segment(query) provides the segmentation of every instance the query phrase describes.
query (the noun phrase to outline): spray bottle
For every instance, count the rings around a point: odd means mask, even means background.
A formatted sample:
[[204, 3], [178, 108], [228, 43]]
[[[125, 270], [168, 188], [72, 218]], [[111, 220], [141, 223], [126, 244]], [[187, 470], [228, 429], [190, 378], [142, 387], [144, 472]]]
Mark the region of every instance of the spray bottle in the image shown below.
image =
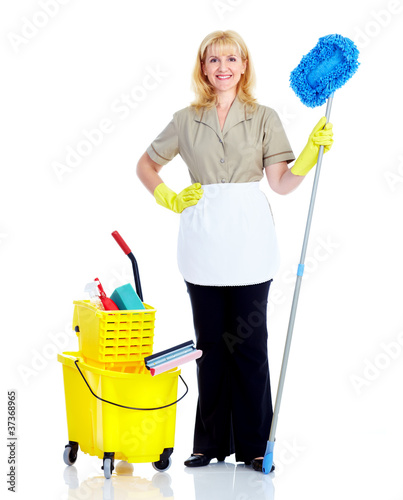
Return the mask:
[[97, 284], [97, 287], [99, 291], [99, 296], [105, 310], [119, 310], [118, 306], [117, 306], [113, 300], [108, 297], [107, 296], [98, 278], [95, 278], [94, 282]]
[[99, 309], [101, 310], [105, 310], [105, 308], [102, 302], [100, 297], [100, 293], [98, 288], [98, 284], [96, 281], [92, 281], [85, 286], [84, 292], [88, 293], [90, 297], [90, 302], [94, 305]]

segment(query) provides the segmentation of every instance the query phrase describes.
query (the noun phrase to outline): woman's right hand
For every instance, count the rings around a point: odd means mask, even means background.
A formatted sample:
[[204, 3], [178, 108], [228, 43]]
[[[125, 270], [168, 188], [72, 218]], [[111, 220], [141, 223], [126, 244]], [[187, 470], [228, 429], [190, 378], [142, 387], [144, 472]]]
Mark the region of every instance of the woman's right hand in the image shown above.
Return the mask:
[[177, 194], [169, 188], [164, 183], [160, 183], [154, 190], [154, 196], [158, 204], [171, 210], [176, 213], [180, 213], [188, 207], [196, 205], [203, 195], [203, 191], [201, 188], [201, 184], [196, 183], [186, 188]]

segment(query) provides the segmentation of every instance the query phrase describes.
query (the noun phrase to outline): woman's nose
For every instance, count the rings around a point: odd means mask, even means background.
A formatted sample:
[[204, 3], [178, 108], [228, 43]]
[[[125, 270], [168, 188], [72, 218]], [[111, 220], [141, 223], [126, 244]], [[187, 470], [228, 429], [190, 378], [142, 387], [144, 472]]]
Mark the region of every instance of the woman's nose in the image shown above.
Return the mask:
[[220, 61], [220, 63], [219, 67], [221, 71], [225, 71], [227, 67], [226, 61], [222, 61], [224, 60]]

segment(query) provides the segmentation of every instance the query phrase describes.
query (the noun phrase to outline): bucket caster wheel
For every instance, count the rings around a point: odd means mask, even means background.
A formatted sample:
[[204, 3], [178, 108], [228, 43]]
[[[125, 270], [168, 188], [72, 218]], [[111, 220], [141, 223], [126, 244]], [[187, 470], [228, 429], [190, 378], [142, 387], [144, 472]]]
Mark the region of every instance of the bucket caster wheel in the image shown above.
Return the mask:
[[160, 472], [165, 471], [169, 469], [172, 463], [172, 461], [170, 457], [167, 459], [160, 460], [156, 462], [151, 463], [153, 467], [156, 471]]
[[106, 452], [104, 454], [103, 460], [103, 464], [102, 468], [104, 471], [104, 475], [106, 479], [110, 479], [112, 475], [112, 473], [114, 469], [114, 453], [110, 453]]
[[76, 461], [77, 460], [78, 446], [79, 448], [78, 442], [70, 441], [69, 440], [69, 444], [66, 445], [64, 450], [63, 457], [64, 463], [69, 466], [73, 465]]

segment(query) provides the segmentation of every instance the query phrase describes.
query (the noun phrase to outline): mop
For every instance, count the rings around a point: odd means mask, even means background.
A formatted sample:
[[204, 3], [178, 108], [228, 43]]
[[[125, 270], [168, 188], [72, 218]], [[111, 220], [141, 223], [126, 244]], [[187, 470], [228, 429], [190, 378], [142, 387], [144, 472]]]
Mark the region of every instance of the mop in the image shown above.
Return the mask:
[[[307, 54], [303, 57], [299, 65], [291, 72], [290, 79], [291, 87], [304, 105], [314, 108], [323, 104], [327, 101], [326, 114], [326, 121], [329, 121], [334, 92], [345, 84], [358, 69], [358, 50], [351, 40], [340, 35], [334, 34], [320, 38], [316, 46]], [[304, 264], [318, 183], [324, 150], [324, 146], [320, 146], [311, 197], [300, 261], [298, 269], [286, 340], [283, 357], [276, 399], [269, 437], [263, 461], [262, 470], [264, 474], [270, 473], [273, 465], [273, 455], [277, 423], [291, 343], [301, 283], [304, 270]]]

